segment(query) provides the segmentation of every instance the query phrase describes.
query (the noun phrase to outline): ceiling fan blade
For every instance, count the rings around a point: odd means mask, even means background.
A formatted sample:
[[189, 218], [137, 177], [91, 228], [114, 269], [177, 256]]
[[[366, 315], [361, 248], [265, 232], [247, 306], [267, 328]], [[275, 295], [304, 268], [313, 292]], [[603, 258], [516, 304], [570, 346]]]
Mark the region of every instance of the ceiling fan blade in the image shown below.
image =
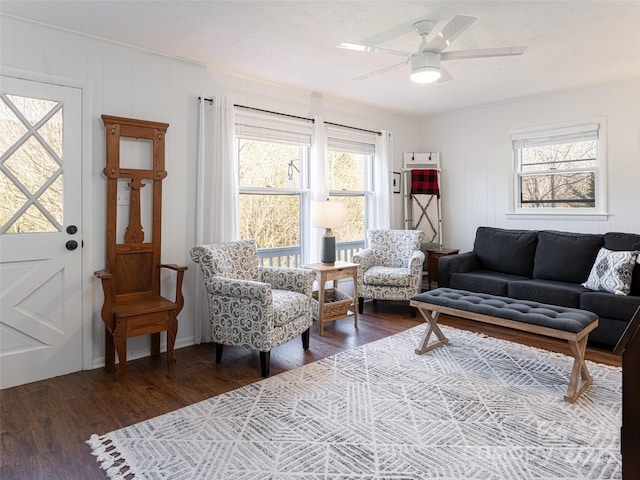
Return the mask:
[[401, 66], [406, 65], [408, 61], [405, 61], [400, 63], [385, 67], [381, 69], [376, 70], [360, 76], [354, 77], [354, 79], [359, 80], [361, 80], [369, 78], [395, 69]]
[[456, 60], [478, 58], [509, 56], [522, 55], [527, 47], [525, 46], [518, 46], [516, 47], [505, 47], [454, 51], [441, 53], [441, 61]]
[[438, 83], [441, 83], [453, 80], [453, 78], [449, 71], [445, 69], [442, 65], [439, 66], [440, 70], [441, 76], [438, 80]]
[[408, 57], [410, 53], [385, 48], [353, 43], [344, 42], [340, 44], [339, 43], [338, 48], [341, 48], [356, 51], [368, 53], [382, 53], [399, 56]]
[[453, 18], [427, 45], [423, 50], [439, 53], [449, 46], [454, 40], [475, 22], [478, 19], [474, 17], [462, 16], [458, 15]]
[[404, 35], [412, 31], [412, 26], [417, 22], [424, 20], [424, 14], [419, 17], [412, 20], [401, 23], [386, 30], [377, 33], [368, 37], [360, 39], [361, 43], [379, 45]]

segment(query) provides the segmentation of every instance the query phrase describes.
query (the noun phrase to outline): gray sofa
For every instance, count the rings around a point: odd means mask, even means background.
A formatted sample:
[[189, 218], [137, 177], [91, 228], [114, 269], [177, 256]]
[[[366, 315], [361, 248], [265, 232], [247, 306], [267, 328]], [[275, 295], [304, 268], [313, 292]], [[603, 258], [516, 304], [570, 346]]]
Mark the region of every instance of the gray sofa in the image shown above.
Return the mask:
[[438, 264], [438, 273], [439, 286], [588, 310], [599, 315], [599, 326], [590, 334], [589, 345], [612, 350], [640, 304], [640, 264], [633, 267], [630, 294], [624, 295], [592, 290], [583, 286], [589, 276], [599, 251], [602, 247], [615, 251], [640, 251], [640, 235], [614, 232], [602, 234], [583, 234], [554, 231], [510, 230], [489, 227], [478, 227], [473, 251], [459, 254], [441, 257]]

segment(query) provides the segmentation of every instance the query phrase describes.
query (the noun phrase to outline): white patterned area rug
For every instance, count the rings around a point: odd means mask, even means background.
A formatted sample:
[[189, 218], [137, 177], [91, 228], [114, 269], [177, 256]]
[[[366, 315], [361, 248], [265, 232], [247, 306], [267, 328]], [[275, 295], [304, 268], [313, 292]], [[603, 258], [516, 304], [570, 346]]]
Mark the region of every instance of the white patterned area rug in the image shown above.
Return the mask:
[[451, 343], [420, 356], [413, 353], [426, 326], [419, 326], [390, 337], [327, 358], [149, 420], [101, 436], [93, 435], [88, 442], [107, 476], [114, 479], [308, 479], [532, 479], [621, 479], [620, 431], [621, 419], [621, 369], [588, 362], [594, 382], [573, 405], [564, 401], [573, 362], [573, 358], [443, 326]]

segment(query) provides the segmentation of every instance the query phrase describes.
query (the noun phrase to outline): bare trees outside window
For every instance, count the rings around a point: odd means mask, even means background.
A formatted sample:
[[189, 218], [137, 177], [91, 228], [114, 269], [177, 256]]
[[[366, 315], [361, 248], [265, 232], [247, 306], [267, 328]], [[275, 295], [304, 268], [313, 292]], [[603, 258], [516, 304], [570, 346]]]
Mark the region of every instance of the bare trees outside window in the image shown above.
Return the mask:
[[0, 233], [58, 232], [62, 227], [62, 183], [63, 171], [62, 138], [62, 103], [47, 100], [2, 94], [0, 102]]

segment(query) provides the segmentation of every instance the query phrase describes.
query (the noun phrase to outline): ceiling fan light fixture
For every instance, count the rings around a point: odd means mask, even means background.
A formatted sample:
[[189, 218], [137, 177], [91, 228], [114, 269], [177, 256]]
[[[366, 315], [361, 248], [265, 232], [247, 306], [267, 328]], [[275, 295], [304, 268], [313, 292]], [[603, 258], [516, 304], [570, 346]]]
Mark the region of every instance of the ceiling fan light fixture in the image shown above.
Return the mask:
[[432, 52], [420, 52], [410, 56], [410, 65], [411, 71], [410, 78], [413, 82], [421, 84], [428, 84], [436, 81], [441, 77], [440, 66], [440, 58], [439, 54]]
[[420, 84], [426, 84], [434, 82], [438, 80], [441, 76], [440, 69], [437, 67], [420, 67], [413, 70], [410, 75], [410, 79], [414, 82]]

